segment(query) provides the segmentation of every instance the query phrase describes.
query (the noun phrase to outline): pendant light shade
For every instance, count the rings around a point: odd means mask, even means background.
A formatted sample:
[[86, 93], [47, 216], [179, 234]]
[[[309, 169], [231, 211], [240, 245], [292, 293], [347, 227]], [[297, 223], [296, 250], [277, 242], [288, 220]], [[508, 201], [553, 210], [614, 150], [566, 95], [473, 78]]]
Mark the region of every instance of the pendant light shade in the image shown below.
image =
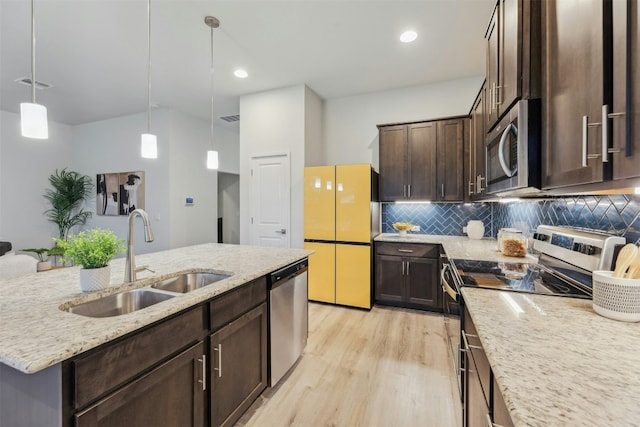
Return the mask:
[[157, 139], [156, 135], [146, 133], [141, 135], [141, 156], [144, 158], [149, 158], [153, 159], [157, 158]]
[[21, 132], [23, 137], [38, 139], [48, 139], [48, 133], [47, 110], [45, 106], [34, 103], [20, 103], [21, 119]]
[[20, 103], [21, 119], [21, 134], [25, 137], [37, 139], [48, 139], [48, 133], [47, 110], [45, 106], [36, 103], [35, 86], [36, 82], [35, 69], [35, 51], [36, 47], [35, 28], [35, 21], [34, 0], [31, 0], [31, 97], [32, 103]]
[[151, 7], [151, 1], [147, 0], [148, 11], [147, 15], [148, 43], [148, 60], [147, 77], [148, 81], [147, 94], [147, 133], [143, 133], [141, 136], [141, 156], [144, 158], [156, 159], [158, 155], [157, 150], [157, 136], [151, 133]]
[[218, 162], [218, 152], [214, 150], [210, 150], [208, 151], [207, 152], [207, 168], [210, 169], [217, 170], [219, 165]]
[[212, 149], [207, 151], [207, 169], [217, 170], [219, 165], [218, 156], [218, 151], [213, 150], [214, 146], [214, 85], [213, 77], [214, 75], [213, 48], [213, 29], [219, 27], [220, 21], [216, 18], [212, 16], [205, 16], [205, 24], [210, 27], [210, 31], [211, 65], [210, 70], [211, 82], [211, 114], [210, 127], [211, 145]]

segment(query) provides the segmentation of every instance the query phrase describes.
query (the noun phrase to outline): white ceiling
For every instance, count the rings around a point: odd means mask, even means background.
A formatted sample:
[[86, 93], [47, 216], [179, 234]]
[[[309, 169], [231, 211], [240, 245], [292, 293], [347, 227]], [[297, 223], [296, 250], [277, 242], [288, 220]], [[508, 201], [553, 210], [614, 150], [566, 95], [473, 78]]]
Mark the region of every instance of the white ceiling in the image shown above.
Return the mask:
[[[152, 102], [162, 107], [175, 108], [205, 119], [210, 118], [210, 29], [204, 23], [205, 15], [213, 15], [221, 21], [220, 28], [214, 30], [214, 59], [215, 117], [237, 113], [239, 95], [305, 83], [325, 100], [333, 98], [483, 75], [485, 51], [483, 35], [496, 0], [361, 0], [294, 0], [282, 1], [260, 0], [151, 0], [152, 50]], [[147, 36], [145, 0], [36, 0], [36, 80], [52, 84], [53, 88], [37, 91], [37, 102], [47, 106], [50, 120], [73, 125], [146, 111]], [[17, 78], [30, 75], [30, 0], [0, 0], [0, 109], [18, 113], [20, 103], [30, 100], [30, 88], [13, 82]], [[405, 29], [415, 29], [419, 35], [415, 42], [404, 45], [397, 38]], [[236, 67], [246, 68], [250, 77], [242, 80], [232, 76]]]

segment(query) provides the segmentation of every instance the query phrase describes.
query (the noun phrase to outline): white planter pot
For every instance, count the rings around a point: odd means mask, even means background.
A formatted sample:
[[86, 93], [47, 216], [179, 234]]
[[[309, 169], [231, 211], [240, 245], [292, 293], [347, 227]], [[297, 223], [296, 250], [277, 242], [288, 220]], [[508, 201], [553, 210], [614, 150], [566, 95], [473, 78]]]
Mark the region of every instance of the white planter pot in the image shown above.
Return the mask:
[[105, 267], [93, 269], [88, 269], [80, 268], [80, 285], [83, 292], [92, 292], [102, 290], [108, 287], [110, 282], [110, 265], [105, 266]]
[[52, 266], [50, 261], [41, 261], [37, 263], [37, 272], [50, 270]]

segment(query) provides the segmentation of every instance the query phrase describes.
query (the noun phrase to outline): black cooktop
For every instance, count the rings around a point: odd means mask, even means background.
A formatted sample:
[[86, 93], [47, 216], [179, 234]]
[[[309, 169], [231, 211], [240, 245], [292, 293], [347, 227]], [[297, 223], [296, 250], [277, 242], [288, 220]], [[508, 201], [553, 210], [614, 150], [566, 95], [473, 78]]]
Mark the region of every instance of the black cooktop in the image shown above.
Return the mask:
[[562, 277], [551, 269], [541, 264], [532, 264], [513, 262], [500, 262], [454, 259], [453, 262], [464, 285], [468, 286], [533, 293], [586, 298], [591, 298], [591, 277], [575, 271], [568, 271], [564, 273], [569, 277]]

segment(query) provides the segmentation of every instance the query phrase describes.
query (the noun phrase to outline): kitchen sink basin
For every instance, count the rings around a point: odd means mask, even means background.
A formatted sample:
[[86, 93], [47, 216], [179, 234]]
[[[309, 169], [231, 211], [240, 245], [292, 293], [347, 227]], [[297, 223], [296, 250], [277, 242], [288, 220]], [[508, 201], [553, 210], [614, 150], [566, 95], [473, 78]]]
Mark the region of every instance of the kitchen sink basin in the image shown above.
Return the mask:
[[159, 292], [151, 289], [133, 289], [108, 296], [70, 307], [66, 310], [72, 313], [95, 318], [104, 317], [111, 317], [131, 313], [172, 298], [176, 296], [168, 293]]
[[150, 286], [153, 288], [171, 292], [186, 293], [225, 279], [231, 276], [230, 274], [203, 272], [199, 272], [195, 273], [186, 273], [178, 276], [163, 280]]

